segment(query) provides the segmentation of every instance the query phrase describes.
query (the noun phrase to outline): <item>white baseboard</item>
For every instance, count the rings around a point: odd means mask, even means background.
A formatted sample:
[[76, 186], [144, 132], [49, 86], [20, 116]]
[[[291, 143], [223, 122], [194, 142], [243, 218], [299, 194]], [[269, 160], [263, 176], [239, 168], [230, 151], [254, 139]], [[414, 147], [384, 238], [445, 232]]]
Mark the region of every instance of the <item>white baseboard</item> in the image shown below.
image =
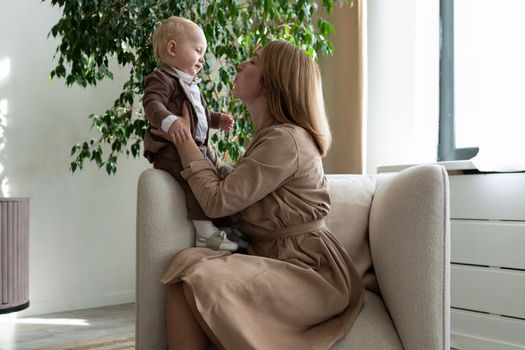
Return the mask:
[[92, 295], [76, 296], [65, 299], [36, 301], [30, 300], [30, 305], [27, 309], [17, 312], [17, 317], [25, 317], [51, 313], [91, 308], [135, 302], [135, 290], [130, 290], [114, 293]]

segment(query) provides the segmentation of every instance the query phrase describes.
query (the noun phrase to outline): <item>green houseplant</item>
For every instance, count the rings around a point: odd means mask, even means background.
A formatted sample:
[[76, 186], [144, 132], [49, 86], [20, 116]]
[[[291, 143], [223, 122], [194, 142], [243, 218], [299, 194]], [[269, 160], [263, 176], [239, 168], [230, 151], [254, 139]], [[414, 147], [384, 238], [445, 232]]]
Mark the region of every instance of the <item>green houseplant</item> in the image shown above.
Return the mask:
[[[238, 64], [252, 55], [254, 51], [269, 40], [278, 38], [290, 41], [301, 47], [311, 56], [316, 58], [318, 54], [332, 54], [333, 46], [326, 38], [334, 29], [330, 23], [319, 16], [317, 2], [313, 0], [281, 1], [265, 0], [102, 0], [49, 0], [52, 4], [62, 7], [63, 15], [48, 34], [59, 39], [59, 45], [56, 50], [57, 66], [50, 72], [50, 78], [64, 78], [67, 85], [95, 86], [99, 81], [114, 77], [109, 67], [110, 60], [116, 59], [117, 65], [130, 67], [129, 80], [125, 82], [117, 99], [103, 114], [88, 116], [97, 135], [73, 146], [71, 150], [72, 161], [70, 167], [72, 172], [83, 168], [85, 160], [94, 162], [112, 175], [117, 171], [117, 160], [120, 155], [140, 156], [142, 138], [147, 127], [140, 100], [143, 90], [143, 80], [156, 66], [151, 46], [151, 33], [162, 20], [172, 15], [182, 16], [191, 19], [203, 28], [208, 42], [207, 60], [200, 75], [203, 79], [201, 90], [211, 110], [230, 112], [236, 120], [233, 130], [228, 133], [219, 132], [212, 137], [212, 144], [220, 154], [235, 161], [242, 152], [245, 142], [251, 138], [253, 127], [242, 104], [229, 94]], [[333, 11], [335, 0], [323, 0], [321, 5], [329, 14]], [[336, 0], [341, 4], [346, 0]]]

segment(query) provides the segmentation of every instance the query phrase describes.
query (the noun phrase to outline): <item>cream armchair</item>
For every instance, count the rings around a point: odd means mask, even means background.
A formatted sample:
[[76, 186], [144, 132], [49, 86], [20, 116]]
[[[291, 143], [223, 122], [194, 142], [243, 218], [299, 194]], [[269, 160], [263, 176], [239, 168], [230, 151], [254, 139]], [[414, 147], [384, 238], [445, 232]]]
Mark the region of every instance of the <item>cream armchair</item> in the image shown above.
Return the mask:
[[[328, 226], [348, 250], [367, 287], [364, 306], [348, 335], [335, 344], [332, 349], [379, 350], [401, 349], [416, 350], [449, 349], [450, 319], [449, 298], [449, 210], [448, 177], [443, 168], [436, 165], [422, 165], [395, 174], [372, 176], [350, 175], [328, 175], [332, 204], [332, 209], [327, 219]], [[136, 350], [166, 350], [165, 329], [165, 290], [160, 280], [174, 253], [194, 243], [194, 230], [186, 218], [184, 195], [176, 181], [167, 173], [159, 170], [150, 169], [143, 172], [138, 183], [137, 232], [136, 329]]]

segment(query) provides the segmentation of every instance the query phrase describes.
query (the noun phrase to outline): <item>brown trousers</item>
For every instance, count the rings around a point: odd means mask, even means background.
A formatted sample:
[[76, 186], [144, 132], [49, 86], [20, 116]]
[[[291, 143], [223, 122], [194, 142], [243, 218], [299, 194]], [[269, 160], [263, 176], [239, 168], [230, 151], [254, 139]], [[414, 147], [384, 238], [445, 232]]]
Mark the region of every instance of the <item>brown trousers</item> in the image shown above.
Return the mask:
[[[153, 157], [152, 162], [154, 168], [157, 169], [163, 170], [171, 174], [178, 182], [181, 186], [185, 194], [185, 199], [187, 211], [187, 220], [202, 220], [213, 221], [214, 224], [218, 226], [230, 226], [231, 222], [229, 217], [217, 218], [213, 220], [206, 215], [197, 200], [187, 182], [179, 173], [184, 169], [176, 151], [175, 146], [170, 145], [165, 148], [174, 148], [175, 152], [171, 149], [158, 151]], [[199, 146], [199, 148], [207, 159], [213, 164], [215, 163], [209, 159], [217, 156], [208, 154], [211, 150], [204, 146]]]

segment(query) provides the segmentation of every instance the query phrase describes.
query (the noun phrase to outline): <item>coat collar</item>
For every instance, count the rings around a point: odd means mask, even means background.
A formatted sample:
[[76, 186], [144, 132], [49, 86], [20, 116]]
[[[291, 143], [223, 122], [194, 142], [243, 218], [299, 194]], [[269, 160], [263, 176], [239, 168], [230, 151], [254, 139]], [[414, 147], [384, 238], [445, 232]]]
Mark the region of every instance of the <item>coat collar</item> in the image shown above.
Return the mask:
[[[169, 75], [179, 80], [183, 80], [185, 82], [189, 85], [191, 85], [191, 76], [185, 73], [180, 71], [175, 68], [163, 63], [162, 63], [160, 67], [160, 69], [167, 73]], [[193, 82], [197, 84], [201, 83], [201, 79], [195, 76], [194, 78], [193, 76]]]

